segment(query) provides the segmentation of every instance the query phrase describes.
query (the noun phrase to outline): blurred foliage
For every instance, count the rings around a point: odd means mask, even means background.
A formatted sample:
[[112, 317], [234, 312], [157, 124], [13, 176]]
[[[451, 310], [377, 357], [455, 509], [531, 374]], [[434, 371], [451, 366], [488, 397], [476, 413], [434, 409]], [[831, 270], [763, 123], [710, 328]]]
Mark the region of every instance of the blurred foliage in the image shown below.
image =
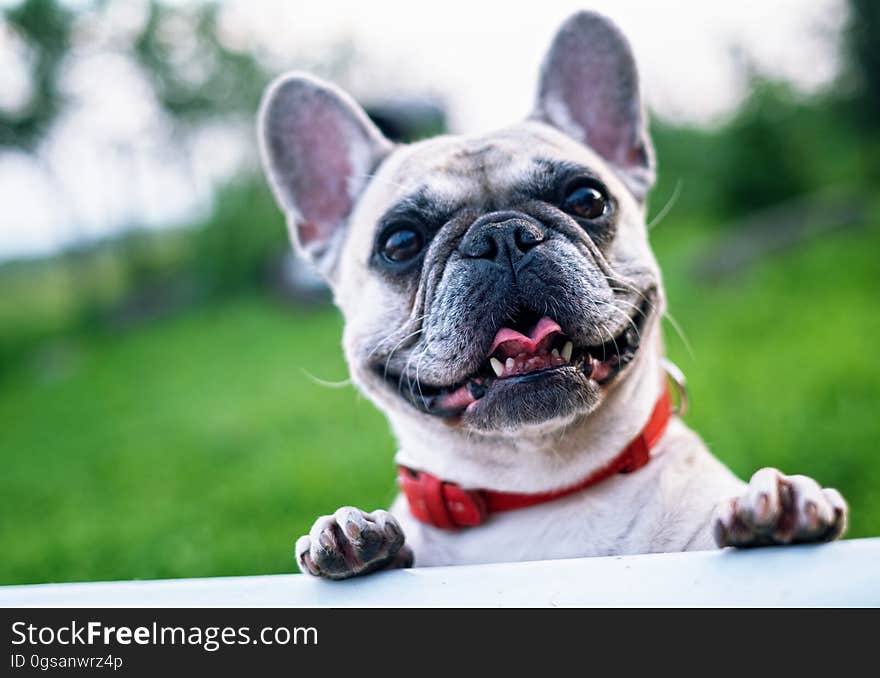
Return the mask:
[[210, 219], [193, 232], [192, 246], [183, 265], [191, 270], [212, 294], [228, 294], [265, 286], [271, 262], [290, 247], [284, 221], [265, 182], [257, 179], [232, 185], [218, 196], [214, 212]]
[[265, 181], [257, 177], [247, 177], [220, 190], [210, 213], [202, 221], [169, 231], [136, 230], [87, 248], [71, 250], [49, 260], [10, 262], [0, 266], [0, 376], [34, 345], [63, 332], [113, 332], [120, 328], [135, 326], [221, 297], [264, 290], [271, 286], [279, 259], [290, 249], [285, 226]]
[[880, 177], [880, 135], [867, 133], [854, 119], [862, 113], [855, 97], [834, 91], [808, 97], [794, 92], [789, 84], [755, 76], [749, 89], [749, 95], [734, 115], [719, 128], [698, 130], [655, 119], [651, 129], [659, 161], [659, 182], [653, 193], [653, 200], [661, 201], [672, 195], [678, 182], [682, 182], [678, 208], [686, 214], [699, 213], [714, 216], [717, 224], [733, 223], [739, 217], [790, 198], [842, 184], [858, 190], [873, 189]]
[[[721, 179], [724, 191], [720, 208], [734, 215], [767, 206], [823, 185], [825, 181], [809, 175], [812, 166], [806, 162], [822, 149], [811, 148], [812, 144], [804, 141], [813, 138], [810, 122], [804, 118], [811, 110], [810, 106], [799, 105], [792, 90], [784, 84], [759, 80], [752, 83], [750, 94], [730, 124], [717, 157], [724, 158], [720, 171], [727, 173]], [[827, 121], [818, 121], [815, 127], [824, 128]]]
[[[754, 74], [749, 96], [733, 117], [717, 129], [697, 130], [655, 120], [652, 131], [660, 160], [659, 183], [652, 196], [655, 214], [677, 193], [677, 214], [705, 214], [708, 224], [734, 223], [738, 217], [786, 199], [836, 184], [871, 184], [880, 174], [877, 135], [866, 135], [864, 125], [854, 123], [863, 116], [876, 75], [876, 9], [874, 4], [853, 0], [847, 47], [850, 67], [844, 77], [856, 84], [814, 97], [803, 97], [786, 84]], [[280, 219], [261, 177], [246, 174], [218, 193], [212, 213], [201, 224], [189, 225], [186, 236], [166, 238], [132, 227], [120, 237], [84, 251], [77, 247], [65, 255], [71, 293], [80, 298], [74, 314], [83, 326], [118, 319], [119, 304], [128, 304], [127, 315], [133, 319], [139, 307], [147, 318], [156, 315], [160, 298], [176, 297], [175, 307], [264, 284], [287, 245]], [[183, 7], [149, 0], [145, 22], [123, 47], [142, 69], [162, 110], [184, 134], [204, 120], [252, 115], [268, 77], [252, 53], [232, 51], [218, 38], [218, 4], [209, 1]], [[34, 99], [17, 119], [0, 119], [0, 142], [34, 148], [63, 107], [59, 76], [78, 17], [55, 0], [24, 0], [4, 13], [5, 20], [27, 43], [34, 56]], [[376, 121], [393, 136], [407, 140], [441, 132], [445, 122], [439, 106], [396, 106], [391, 103], [369, 107]], [[113, 294], [108, 294], [101, 277], [89, 274], [91, 260], [105, 261], [115, 256]], [[96, 0], [79, 8], [98, 17], [107, 3]], [[353, 55], [344, 50], [333, 58], [344, 61]], [[157, 241], [173, 241], [172, 248]]]
[[188, 119], [236, 113], [250, 114], [255, 110], [268, 76], [250, 53], [230, 51], [217, 38], [217, 3], [207, 3], [183, 10], [151, 0], [149, 8], [149, 17], [144, 28], [134, 41], [133, 50], [138, 62], [150, 76], [156, 97], [166, 111], [177, 118]]
[[[217, 192], [211, 212], [199, 223], [186, 225], [183, 233], [170, 234], [150, 232], [133, 222], [116, 237], [69, 248], [57, 262], [66, 280], [68, 326], [97, 327], [150, 318], [221, 295], [259, 288], [277, 273], [278, 261], [288, 248], [283, 221], [261, 176], [246, 168], [237, 179]], [[252, 52], [228, 49], [219, 37], [218, 2], [208, 1], [182, 5], [149, 0], [144, 21], [133, 35], [113, 41], [112, 48], [132, 58], [148, 81], [150, 92], [179, 139], [210, 121], [244, 120], [248, 129], [269, 75]], [[22, 38], [33, 57], [34, 96], [24, 111], [0, 117], [0, 146], [17, 146], [39, 157], [39, 144], [64, 108], [61, 74], [71, 52], [97, 48], [102, 39], [98, 27], [111, 5], [107, 0], [92, 0], [69, 12], [59, 0], [24, 0], [3, 12], [4, 21]], [[375, 102], [367, 109], [381, 128], [395, 141], [409, 141], [445, 131], [445, 111], [437, 101], [415, 99], [411, 100]], [[331, 45], [319, 60], [321, 73], [345, 72], [355, 55], [350, 44]], [[41, 324], [23, 318], [19, 334], [33, 336], [27, 328]], [[0, 370], [10, 342], [0, 335]]]
[[862, 120], [869, 126], [876, 130], [880, 123], [880, 67], [880, 4], [874, 0], [849, 0], [849, 18], [845, 43], [850, 70], [849, 75], [855, 79], [855, 88], [863, 105]]
[[[149, 77], [155, 99], [170, 118], [180, 124], [237, 113], [250, 114], [255, 108], [269, 76], [251, 54], [235, 52], [225, 47], [217, 38], [217, 2], [208, 2], [183, 7], [150, 0], [147, 20], [129, 45], [123, 47]], [[78, 15], [56, 0], [25, 0], [5, 11], [3, 17], [33, 55], [31, 73], [33, 96], [23, 112], [0, 112], [0, 145], [32, 149], [40, 142], [63, 109], [64, 100], [61, 76], [70, 49]], [[80, 17], [88, 10], [98, 14], [108, 5], [107, 0], [93, 0], [78, 8]]]
[[10, 26], [23, 39], [33, 55], [31, 74], [32, 91], [31, 99], [23, 111], [10, 113], [0, 109], [0, 146], [10, 146], [30, 148], [44, 135], [62, 108], [63, 98], [60, 89], [60, 69], [69, 49], [73, 13], [62, 8], [56, 0], [28, 0], [7, 10], [2, 14]]

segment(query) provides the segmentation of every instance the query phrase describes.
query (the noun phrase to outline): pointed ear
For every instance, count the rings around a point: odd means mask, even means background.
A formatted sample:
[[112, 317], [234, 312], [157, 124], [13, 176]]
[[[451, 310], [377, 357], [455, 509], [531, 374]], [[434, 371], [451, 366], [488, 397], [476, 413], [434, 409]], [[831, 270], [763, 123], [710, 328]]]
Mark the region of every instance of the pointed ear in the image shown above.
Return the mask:
[[636, 197], [643, 200], [654, 181], [655, 169], [653, 149], [647, 131], [645, 116], [640, 96], [635, 60], [626, 38], [610, 20], [596, 13], [584, 11], [571, 16], [560, 28], [542, 65], [536, 107], [532, 117], [550, 124], [596, 151], [614, 167]]
[[286, 215], [291, 238], [297, 248], [328, 278], [332, 276], [348, 219], [373, 170], [392, 147], [353, 99], [336, 87], [306, 74], [290, 73], [279, 78], [267, 88], [262, 101], [258, 127], [263, 164], [278, 204]]

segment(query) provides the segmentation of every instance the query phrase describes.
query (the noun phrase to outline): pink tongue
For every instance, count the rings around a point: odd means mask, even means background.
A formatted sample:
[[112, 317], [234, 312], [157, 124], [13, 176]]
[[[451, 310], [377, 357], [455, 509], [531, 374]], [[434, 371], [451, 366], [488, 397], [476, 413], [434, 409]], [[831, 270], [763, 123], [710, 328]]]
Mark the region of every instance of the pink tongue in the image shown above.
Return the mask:
[[465, 408], [476, 400], [465, 384], [454, 391], [443, 396], [440, 402], [441, 408], [453, 410]]
[[547, 348], [555, 335], [562, 333], [561, 327], [552, 319], [546, 316], [541, 318], [528, 336], [510, 328], [504, 327], [499, 330], [494, 339], [489, 352], [490, 356], [499, 350], [503, 358], [514, 357], [522, 353], [533, 354]]

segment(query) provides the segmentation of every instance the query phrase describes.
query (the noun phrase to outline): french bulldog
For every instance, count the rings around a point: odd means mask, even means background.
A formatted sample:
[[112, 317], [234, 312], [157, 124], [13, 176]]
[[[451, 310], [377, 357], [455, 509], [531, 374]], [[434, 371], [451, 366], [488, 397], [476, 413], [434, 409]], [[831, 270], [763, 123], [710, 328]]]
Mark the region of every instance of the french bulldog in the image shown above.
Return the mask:
[[353, 99], [333, 85], [302, 73], [288, 73], [267, 87], [258, 119], [263, 165], [296, 247], [326, 278], [344, 318], [343, 347], [354, 384], [386, 414], [397, 440], [402, 492], [387, 512], [344, 507], [320, 519], [294, 546], [300, 570], [316, 577], [342, 579], [391, 568], [694, 550], [825, 541], [839, 537], [846, 527], [847, 507], [840, 494], [807, 478], [764, 467], [745, 484], [716, 459], [669, 406], [659, 323], [666, 307], [662, 277], [648, 240], [645, 202], [656, 173], [633, 53], [619, 29], [602, 15], [581, 11], [562, 24], [542, 64], [534, 109], [523, 122], [483, 136], [442, 136], [406, 145], [388, 142]]

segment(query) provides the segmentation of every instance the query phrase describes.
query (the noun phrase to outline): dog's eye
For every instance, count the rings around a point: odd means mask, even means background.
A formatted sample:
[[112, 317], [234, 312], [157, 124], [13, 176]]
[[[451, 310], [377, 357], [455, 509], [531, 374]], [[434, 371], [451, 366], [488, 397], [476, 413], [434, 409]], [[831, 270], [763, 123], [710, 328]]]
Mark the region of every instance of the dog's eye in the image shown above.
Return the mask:
[[411, 228], [403, 227], [390, 232], [387, 236], [386, 235], [381, 247], [381, 252], [383, 257], [392, 262], [403, 262], [412, 259], [420, 253], [424, 245], [424, 239], [421, 233]]
[[563, 210], [577, 217], [585, 219], [595, 219], [606, 214], [608, 203], [606, 196], [598, 187], [591, 183], [579, 183], [568, 189], [561, 206]]

